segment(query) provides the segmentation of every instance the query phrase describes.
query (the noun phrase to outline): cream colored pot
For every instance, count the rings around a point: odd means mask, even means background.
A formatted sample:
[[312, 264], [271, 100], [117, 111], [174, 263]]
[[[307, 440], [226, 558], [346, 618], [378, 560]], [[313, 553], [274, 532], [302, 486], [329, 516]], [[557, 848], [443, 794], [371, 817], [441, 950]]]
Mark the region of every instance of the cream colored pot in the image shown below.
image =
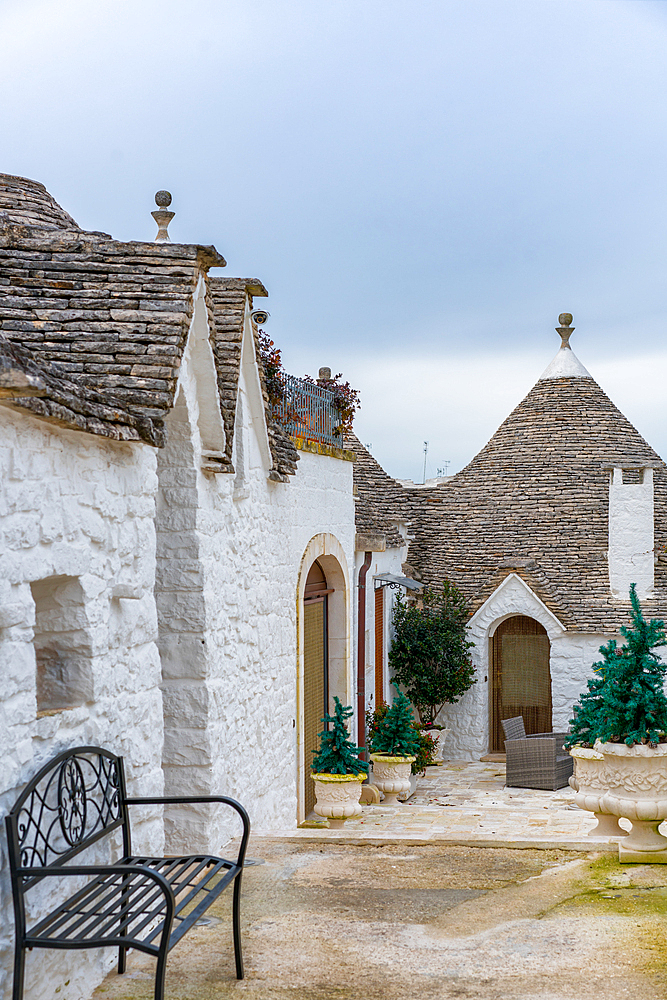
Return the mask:
[[373, 763], [373, 782], [384, 794], [384, 805], [399, 805], [398, 794], [409, 792], [411, 767], [416, 758], [412, 756], [393, 756], [371, 753], [371, 759]]
[[606, 813], [626, 817], [632, 822], [632, 829], [629, 836], [619, 843], [619, 860], [667, 863], [667, 839], [658, 832], [658, 826], [667, 816], [667, 745], [661, 744], [654, 748], [639, 744], [629, 748], [624, 744], [596, 744], [596, 748], [604, 757], [604, 782], [606, 789], [600, 800], [601, 809]]
[[332, 774], [310, 773], [315, 783], [316, 803], [314, 810], [316, 814], [328, 819], [330, 828], [342, 828], [346, 819], [359, 816], [363, 813], [360, 803], [361, 785], [365, 779], [365, 774], [354, 775], [350, 774], [340, 775]]
[[443, 754], [447, 736], [451, 730], [446, 727], [442, 729], [428, 729], [424, 730], [436, 741], [436, 747], [434, 752], [433, 763], [436, 765], [441, 765], [444, 763]]
[[587, 834], [591, 837], [623, 837], [628, 833], [619, 826], [618, 817], [603, 810], [601, 806], [601, 799], [608, 789], [605, 776], [605, 760], [603, 754], [595, 749], [576, 746], [569, 751], [574, 760], [574, 773], [569, 780], [569, 784], [576, 792], [574, 801], [579, 808], [593, 812], [598, 824]]

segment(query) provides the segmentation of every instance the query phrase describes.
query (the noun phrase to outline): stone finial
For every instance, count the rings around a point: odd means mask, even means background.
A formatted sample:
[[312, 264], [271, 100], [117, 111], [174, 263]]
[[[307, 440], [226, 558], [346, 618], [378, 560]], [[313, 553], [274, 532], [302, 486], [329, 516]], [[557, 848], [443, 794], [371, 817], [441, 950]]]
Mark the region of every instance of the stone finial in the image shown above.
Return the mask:
[[155, 242], [171, 241], [168, 231], [168, 226], [176, 213], [167, 210], [172, 200], [171, 193], [165, 190], [160, 190], [155, 195], [155, 200], [158, 210], [151, 213], [158, 226], [158, 232], [155, 238]]
[[573, 318], [572, 314], [566, 313], [559, 314], [559, 327], [555, 328], [561, 337], [561, 349], [571, 349], [569, 342], [570, 337], [575, 328], [571, 326]]
[[331, 380], [331, 368], [327, 367], [320, 367], [318, 374], [318, 379], [323, 380]]

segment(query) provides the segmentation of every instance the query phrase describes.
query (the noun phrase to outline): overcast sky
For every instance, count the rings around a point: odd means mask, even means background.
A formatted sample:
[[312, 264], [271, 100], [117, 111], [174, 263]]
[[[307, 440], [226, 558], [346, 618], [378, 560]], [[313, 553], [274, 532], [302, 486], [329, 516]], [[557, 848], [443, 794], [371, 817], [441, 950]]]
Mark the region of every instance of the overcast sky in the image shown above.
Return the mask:
[[428, 476], [448, 462], [450, 474], [465, 465], [537, 379], [558, 348], [557, 317], [565, 309], [575, 316], [572, 345], [585, 366], [662, 455], [667, 457], [667, 1], [659, 0], [124, 0], [0, 0], [0, 171], [39, 179], [83, 228], [102, 229], [121, 239], [153, 239], [153, 193], [167, 187], [173, 195], [172, 239], [216, 245], [228, 260], [227, 274], [260, 277], [269, 289], [270, 332], [291, 372], [300, 376], [325, 364], [344, 373], [363, 394], [357, 432], [391, 474], [421, 479], [423, 440], [429, 440]]

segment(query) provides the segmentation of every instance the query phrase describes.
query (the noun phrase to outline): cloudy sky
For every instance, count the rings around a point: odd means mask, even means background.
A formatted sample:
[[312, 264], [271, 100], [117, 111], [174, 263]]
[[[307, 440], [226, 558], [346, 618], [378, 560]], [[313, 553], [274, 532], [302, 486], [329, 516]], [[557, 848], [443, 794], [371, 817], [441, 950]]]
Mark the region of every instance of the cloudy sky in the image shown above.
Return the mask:
[[566, 309], [575, 316], [574, 349], [591, 373], [663, 456], [667, 456], [667, 0], [93, 0], [0, 0], [0, 170], [39, 179], [84, 228], [101, 229], [121, 239], [153, 239], [153, 192], [166, 186], [173, 194], [172, 239], [215, 244], [228, 260], [227, 274], [260, 277], [269, 289], [270, 331], [292, 374], [315, 373], [321, 364], [343, 372], [363, 394], [357, 431], [392, 475], [421, 479], [424, 440], [429, 441], [428, 474], [462, 468], [537, 379], [558, 348], [557, 315]]

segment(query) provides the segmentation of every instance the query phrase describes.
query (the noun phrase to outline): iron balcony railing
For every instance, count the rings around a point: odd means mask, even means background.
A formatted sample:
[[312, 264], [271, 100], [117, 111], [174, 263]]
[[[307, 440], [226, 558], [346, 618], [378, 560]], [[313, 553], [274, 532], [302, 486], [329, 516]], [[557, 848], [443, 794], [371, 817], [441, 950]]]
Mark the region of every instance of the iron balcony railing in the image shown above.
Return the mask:
[[273, 415], [292, 437], [301, 438], [341, 448], [343, 444], [340, 414], [331, 391], [316, 384], [287, 374], [284, 378], [284, 392], [283, 399], [273, 406]]

